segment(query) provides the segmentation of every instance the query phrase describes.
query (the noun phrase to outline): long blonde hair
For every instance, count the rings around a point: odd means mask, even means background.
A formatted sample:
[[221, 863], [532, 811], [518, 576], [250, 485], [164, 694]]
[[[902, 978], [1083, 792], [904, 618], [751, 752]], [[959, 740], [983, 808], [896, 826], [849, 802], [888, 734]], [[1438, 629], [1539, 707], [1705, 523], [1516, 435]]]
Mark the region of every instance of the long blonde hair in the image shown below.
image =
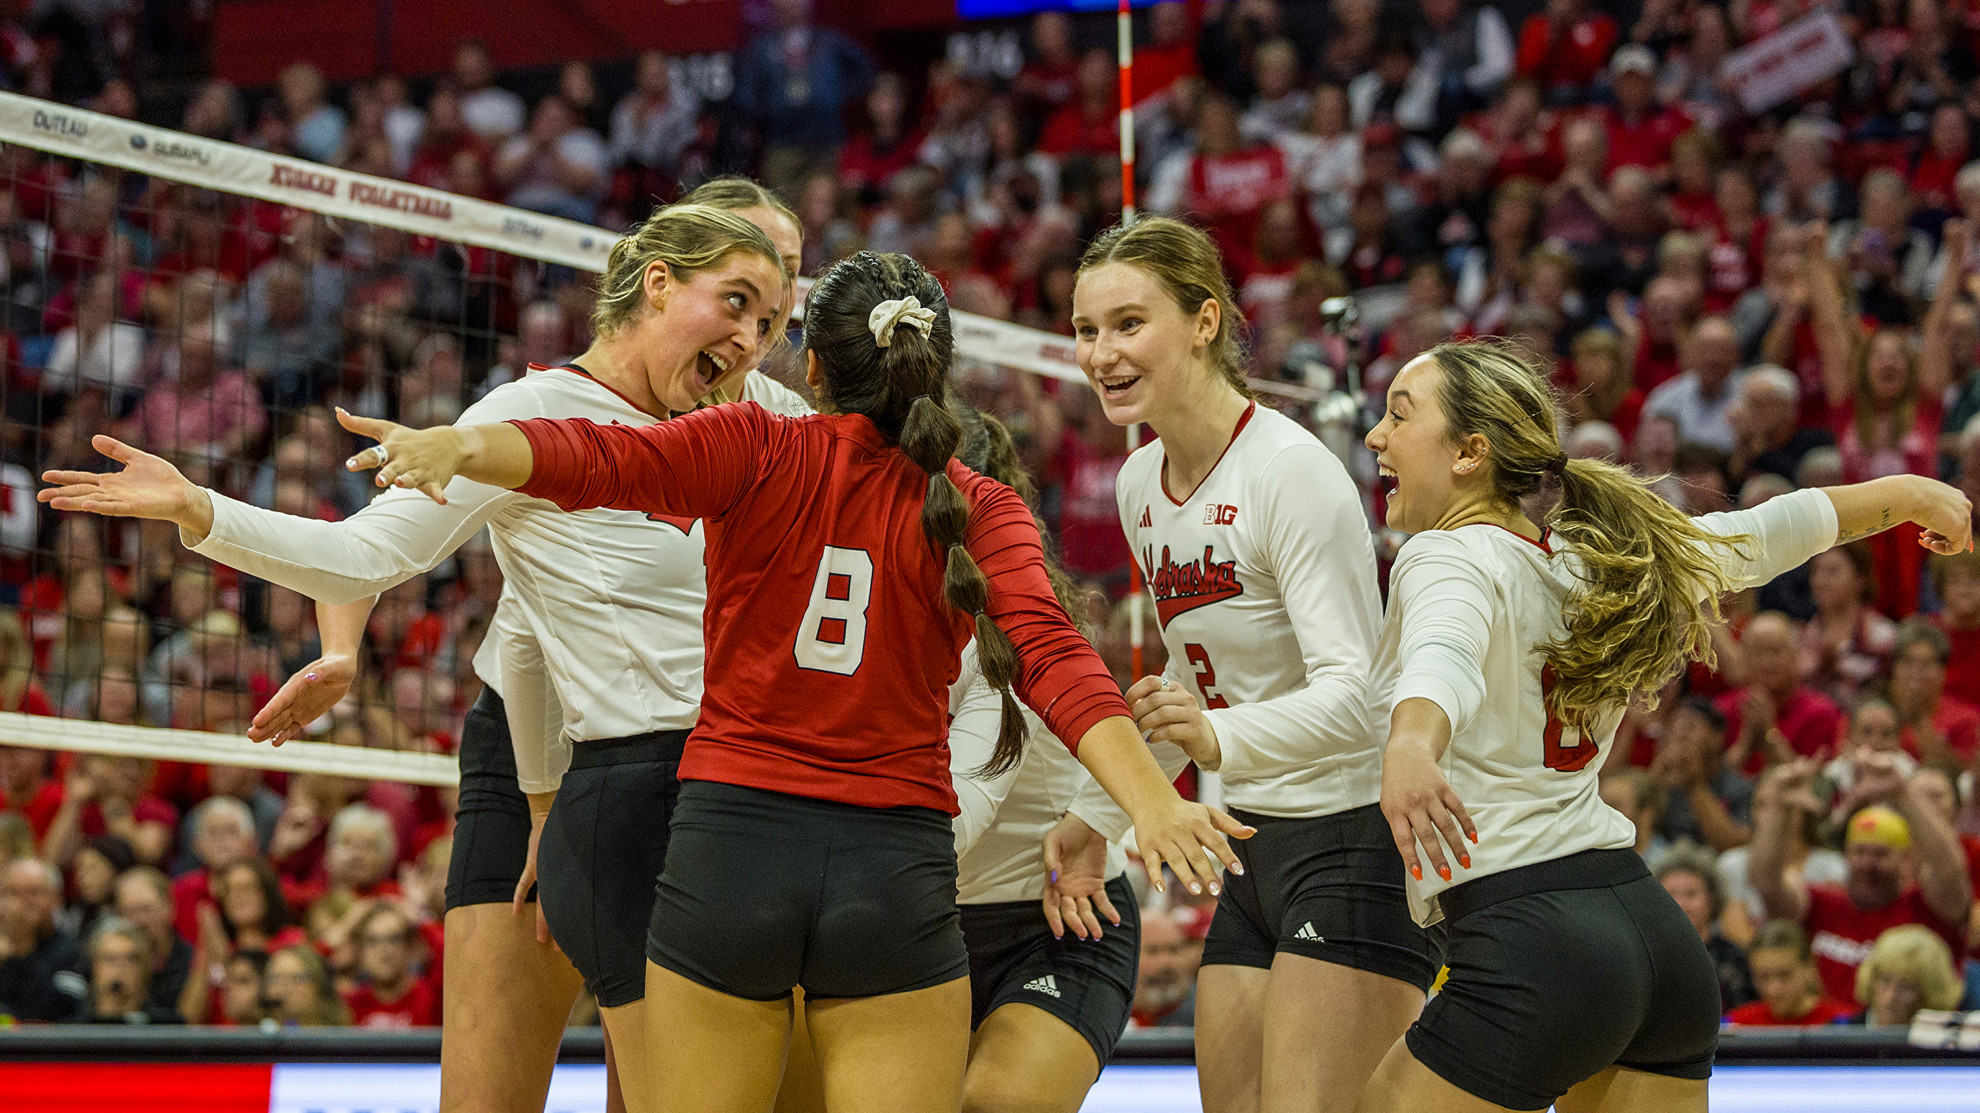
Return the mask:
[[734, 252], [753, 253], [769, 261], [780, 275], [784, 275], [782, 257], [765, 232], [733, 211], [707, 205], [681, 204], [660, 209], [612, 246], [605, 273], [600, 277], [597, 302], [590, 320], [595, 337], [610, 337], [635, 318], [644, 302], [645, 275], [652, 262], [663, 262], [681, 279], [718, 264]]
[[1719, 619], [1719, 597], [1731, 584], [1717, 557], [1744, 549], [1752, 538], [1710, 533], [1652, 491], [1644, 480], [1620, 467], [1595, 460], [1567, 460], [1558, 438], [1558, 404], [1546, 378], [1510, 345], [1492, 340], [1440, 344], [1429, 353], [1445, 374], [1438, 398], [1453, 440], [1481, 434], [1491, 445], [1486, 460], [1497, 495], [1513, 508], [1540, 489], [1549, 475], [1559, 476], [1562, 496], [1543, 521], [1578, 559], [1581, 584], [1564, 602], [1565, 635], [1541, 647], [1552, 682], [1547, 695], [1550, 714], [1589, 735], [1597, 718], [1640, 692], [1650, 697], [1689, 660], [1714, 661], [1709, 632]]

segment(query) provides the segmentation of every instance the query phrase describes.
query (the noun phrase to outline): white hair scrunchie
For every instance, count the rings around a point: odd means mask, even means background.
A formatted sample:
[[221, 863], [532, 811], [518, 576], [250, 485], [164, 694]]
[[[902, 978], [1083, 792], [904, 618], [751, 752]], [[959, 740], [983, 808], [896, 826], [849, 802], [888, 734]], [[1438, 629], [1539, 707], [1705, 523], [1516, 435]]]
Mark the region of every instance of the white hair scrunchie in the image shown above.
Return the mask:
[[911, 295], [901, 299], [884, 301], [875, 306], [869, 316], [869, 326], [877, 346], [883, 348], [890, 347], [897, 327], [906, 326], [919, 330], [925, 336], [931, 335], [936, 313], [932, 309], [924, 308], [915, 296]]

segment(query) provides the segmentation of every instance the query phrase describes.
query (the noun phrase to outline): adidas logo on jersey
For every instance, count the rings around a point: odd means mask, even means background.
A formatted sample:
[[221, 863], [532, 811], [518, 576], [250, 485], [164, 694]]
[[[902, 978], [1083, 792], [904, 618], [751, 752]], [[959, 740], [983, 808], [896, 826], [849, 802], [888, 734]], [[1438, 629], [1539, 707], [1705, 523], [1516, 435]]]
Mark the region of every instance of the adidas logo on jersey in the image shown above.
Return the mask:
[[1137, 528], [1152, 528], [1152, 519], [1149, 507], [1145, 506], [1143, 512], [1137, 525]]
[[1022, 987], [1024, 990], [1042, 993], [1059, 999], [1062, 995], [1056, 984], [1055, 975], [1046, 975], [1029, 981]]
[[1303, 941], [1320, 942], [1325, 942], [1324, 938], [1317, 933], [1310, 921], [1302, 924], [1300, 928], [1295, 932], [1295, 938]]

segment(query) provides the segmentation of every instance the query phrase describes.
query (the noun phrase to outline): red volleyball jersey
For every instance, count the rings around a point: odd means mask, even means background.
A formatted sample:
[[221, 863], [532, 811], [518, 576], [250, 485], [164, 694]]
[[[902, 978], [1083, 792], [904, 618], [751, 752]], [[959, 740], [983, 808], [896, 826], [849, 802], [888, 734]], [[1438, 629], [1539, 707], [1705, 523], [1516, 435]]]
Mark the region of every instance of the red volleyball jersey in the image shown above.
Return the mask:
[[[974, 625], [940, 596], [946, 556], [931, 545], [919, 522], [929, 478], [865, 418], [857, 415], [775, 416], [750, 402], [713, 407], [647, 427], [602, 426], [581, 419], [516, 421], [535, 453], [534, 474], [520, 490], [570, 510], [602, 506], [704, 520], [707, 535], [706, 680], [700, 718], [690, 738], [679, 776], [877, 807], [916, 805], [957, 812], [946, 743], [948, 692]], [[1039, 535], [1029, 509], [1014, 492], [952, 461], [947, 472], [973, 508], [964, 543], [992, 583], [988, 612], [1015, 642], [1021, 662], [1016, 691], [1070, 747], [1096, 722], [1128, 710], [1108, 671], [1057, 602], [1045, 572]]]

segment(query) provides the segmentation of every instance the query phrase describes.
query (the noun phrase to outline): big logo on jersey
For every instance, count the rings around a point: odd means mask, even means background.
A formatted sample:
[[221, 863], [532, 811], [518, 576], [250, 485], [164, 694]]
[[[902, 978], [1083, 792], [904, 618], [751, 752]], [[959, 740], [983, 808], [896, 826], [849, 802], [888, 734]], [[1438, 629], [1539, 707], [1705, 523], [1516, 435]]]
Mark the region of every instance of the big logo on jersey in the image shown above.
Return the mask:
[[1235, 560], [1216, 561], [1213, 546], [1206, 545], [1200, 559], [1182, 565], [1175, 562], [1168, 547], [1163, 547], [1159, 564], [1154, 560], [1152, 550], [1144, 550], [1144, 565], [1150, 569], [1149, 586], [1155, 598], [1159, 621], [1165, 627], [1176, 616], [1199, 607], [1241, 595], [1244, 589], [1235, 572]]

